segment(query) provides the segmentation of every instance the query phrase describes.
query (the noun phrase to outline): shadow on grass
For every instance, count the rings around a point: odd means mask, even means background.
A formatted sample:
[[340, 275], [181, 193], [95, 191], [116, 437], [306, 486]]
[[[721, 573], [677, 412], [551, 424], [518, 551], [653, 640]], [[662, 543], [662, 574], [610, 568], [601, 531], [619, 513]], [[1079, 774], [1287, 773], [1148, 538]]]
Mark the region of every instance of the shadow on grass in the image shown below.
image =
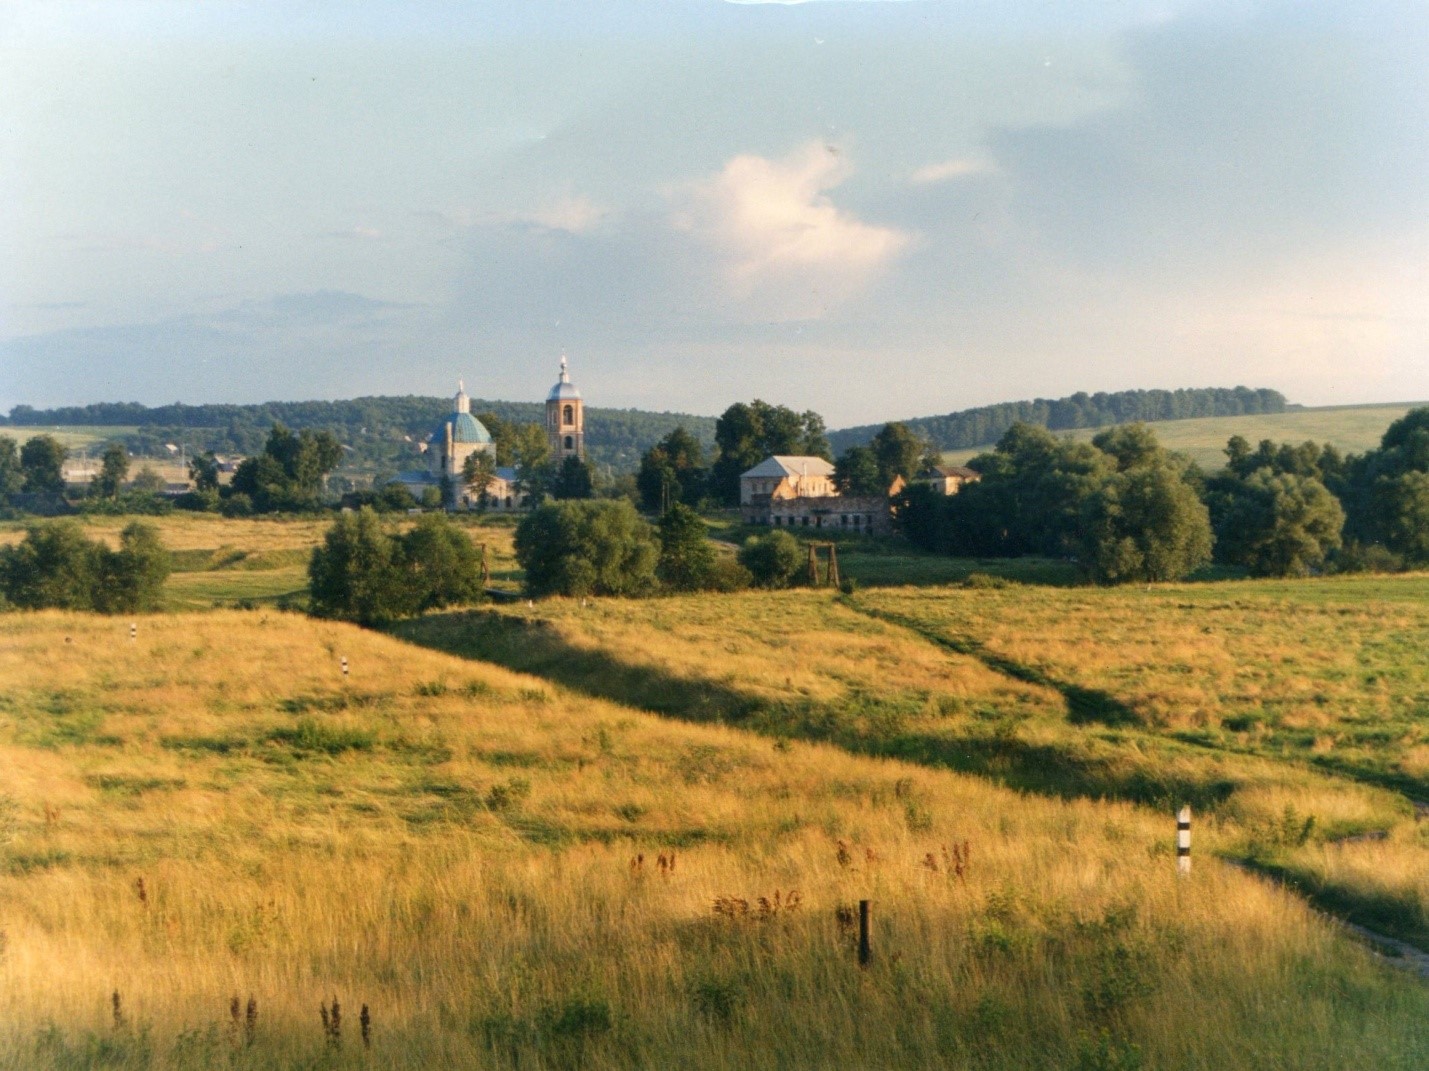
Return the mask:
[[959, 654], [973, 658], [999, 673], [1020, 681], [1050, 688], [1061, 694], [1067, 703], [1069, 718], [1074, 724], [1099, 723], [1110, 726], [1137, 726], [1143, 724], [1143, 720], [1134, 709], [1108, 693], [1057, 679], [1040, 670], [989, 651], [982, 643], [970, 637], [948, 636], [929, 628], [918, 620], [861, 605], [856, 599], [845, 599], [844, 603], [851, 609], [866, 616], [912, 631], [928, 642]]
[[826, 742], [858, 754], [897, 759], [989, 778], [1010, 788], [1064, 798], [1116, 798], [1159, 807], [1188, 802], [1204, 809], [1226, 800], [1236, 788], [1234, 781], [1215, 773], [1199, 776], [1124, 754], [1096, 754], [1077, 741], [1063, 746], [1028, 741], [1006, 731], [964, 726], [933, 732], [908, 727], [909, 716], [922, 710], [906, 698], [855, 694], [837, 702], [820, 702], [807, 697], [765, 698], [714, 681], [681, 677], [657, 667], [620, 661], [609, 653], [573, 647], [550, 624], [485, 610], [425, 616], [393, 626], [390, 633], [407, 642], [537, 675], [572, 690], [665, 716], [694, 722], [730, 724], [774, 738]]

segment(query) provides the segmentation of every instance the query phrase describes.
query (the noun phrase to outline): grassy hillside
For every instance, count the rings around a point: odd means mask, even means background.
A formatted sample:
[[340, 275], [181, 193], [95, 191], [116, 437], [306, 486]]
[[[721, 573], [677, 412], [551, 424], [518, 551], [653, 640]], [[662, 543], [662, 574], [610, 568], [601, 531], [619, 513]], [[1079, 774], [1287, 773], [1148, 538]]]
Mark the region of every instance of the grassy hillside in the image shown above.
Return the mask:
[[[125, 621], [49, 612], [0, 616], [0, 931], [0, 1066], [16, 1068], [540, 1067], [1417, 1068], [1428, 1058], [1429, 989], [1385, 968], [1274, 885], [1201, 857], [1191, 880], [1175, 878], [1167, 816], [1121, 803], [1035, 798], [942, 771], [849, 756], [839, 749], [663, 720], [488, 665], [410, 646], [386, 636], [270, 611], [143, 617], [131, 643]], [[918, 688], [1041, 712], [1056, 704], [1055, 689], [1006, 684], [984, 667], [928, 653], [906, 671]], [[860, 897], [874, 901], [874, 961], [856, 966], [846, 913]], [[848, 629], [848, 668], [878, 658], [877, 635]], [[751, 652], [736, 672], [777, 691], [769, 657]], [[323, 1034], [318, 1005], [341, 1003], [337, 1044]], [[725, 605], [743, 623], [777, 608], [777, 602]], [[792, 669], [789, 685], [822, 694], [823, 674]], [[646, 603], [666, 630], [680, 627], [675, 603]], [[903, 672], [900, 649], [886, 651], [888, 674]], [[370, 1009], [370, 1051], [358, 1023], [362, 1006]]]
[[58, 426], [26, 426], [0, 425], [0, 435], [13, 439], [20, 444], [35, 436], [49, 435], [55, 438], [72, 453], [83, 450], [136, 431], [134, 426], [68, 425]]
[[[1284, 413], [1162, 421], [1151, 424], [1161, 442], [1169, 448], [1189, 454], [1208, 472], [1222, 467], [1225, 460], [1224, 449], [1227, 439], [1239, 433], [1254, 445], [1262, 439], [1299, 443], [1308, 440], [1331, 443], [1345, 452], [1363, 452], [1378, 445], [1381, 437], [1390, 424], [1420, 403], [1394, 403], [1379, 405], [1307, 408]], [[960, 464], [991, 447], [947, 452], [943, 457], [950, 463]], [[1060, 433], [1082, 441], [1089, 440], [1102, 429], [1082, 429]]]
[[1429, 826], [1419, 821], [1413, 801], [1429, 801], [1429, 664], [1429, 576], [1306, 582], [1246, 582], [1121, 589], [881, 589], [843, 600], [816, 591], [581, 605], [557, 601], [411, 622], [399, 634], [427, 645], [488, 658], [598, 696], [691, 720], [733, 723], [775, 736], [835, 742], [848, 750], [979, 774], [1014, 787], [1060, 798], [1123, 798], [1166, 811], [1189, 801], [1214, 821], [1217, 851], [1297, 881], [1329, 908], [1429, 948]]

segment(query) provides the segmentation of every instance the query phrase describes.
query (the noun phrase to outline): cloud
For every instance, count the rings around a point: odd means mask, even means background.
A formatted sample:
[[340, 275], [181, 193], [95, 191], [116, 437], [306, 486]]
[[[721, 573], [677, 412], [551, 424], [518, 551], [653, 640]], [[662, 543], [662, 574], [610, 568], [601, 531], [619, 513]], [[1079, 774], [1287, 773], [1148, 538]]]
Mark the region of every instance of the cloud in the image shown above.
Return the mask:
[[942, 183], [952, 179], [996, 172], [996, 166], [987, 161], [971, 158], [958, 158], [918, 167], [909, 178], [913, 184], [920, 185]]
[[585, 233], [600, 225], [609, 213], [585, 196], [576, 195], [561, 198], [547, 205], [526, 217], [527, 221], [550, 230], [564, 231], [573, 234]]
[[716, 252], [737, 297], [746, 298], [771, 289], [790, 299], [790, 307], [824, 309], [862, 289], [914, 241], [912, 233], [868, 223], [837, 207], [826, 193], [846, 180], [850, 169], [837, 148], [811, 142], [780, 161], [745, 153], [730, 160], [718, 174], [689, 188], [687, 202], [674, 216], [677, 229], [690, 233]]

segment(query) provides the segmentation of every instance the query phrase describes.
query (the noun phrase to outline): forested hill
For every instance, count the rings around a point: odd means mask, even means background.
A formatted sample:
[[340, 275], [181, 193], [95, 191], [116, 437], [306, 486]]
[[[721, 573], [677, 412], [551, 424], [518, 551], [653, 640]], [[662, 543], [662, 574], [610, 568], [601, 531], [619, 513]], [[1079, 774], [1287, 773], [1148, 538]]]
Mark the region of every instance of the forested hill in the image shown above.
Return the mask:
[[[248, 455], [259, 452], [275, 421], [294, 429], [330, 430], [353, 452], [349, 462], [384, 467], [410, 467], [414, 452], [411, 442], [430, 434], [453, 408], [448, 397], [388, 396], [336, 401], [271, 402], [253, 405], [220, 404], [145, 406], [135, 403], [106, 403], [42, 410], [19, 404], [10, 411], [8, 424], [24, 426], [81, 425], [139, 429], [116, 436], [138, 451], [149, 454], [166, 442], [183, 443], [190, 448]], [[589, 407], [586, 411], [586, 444], [591, 461], [621, 470], [635, 470], [642, 452], [680, 424], [710, 447], [714, 441], [715, 418], [685, 414]], [[477, 414], [490, 412], [507, 421], [544, 422], [544, 403], [471, 400], [471, 411]]]
[[[943, 450], [962, 449], [995, 443], [1014, 422], [1037, 424], [1056, 431], [1134, 422], [1284, 412], [1290, 407], [1282, 394], [1274, 390], [1237, 387], [1167, 390], [1138, 390], [1089, 394], [1082, 392], [1063, 398], [1011, 402], [903, 421], [911, 430]], [[828, 437], [835, 454], [870, 441], [883, 425], [877, 424], [832, 431]]]

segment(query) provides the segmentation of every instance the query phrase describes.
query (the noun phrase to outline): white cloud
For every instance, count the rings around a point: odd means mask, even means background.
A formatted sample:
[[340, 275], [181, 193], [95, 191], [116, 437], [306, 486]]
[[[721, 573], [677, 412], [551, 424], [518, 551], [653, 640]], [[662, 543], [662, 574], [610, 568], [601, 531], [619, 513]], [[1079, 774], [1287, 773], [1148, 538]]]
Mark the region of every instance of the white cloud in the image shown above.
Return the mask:
[[911, 182], [918, 185], [941, 183], [952, 179], [995, 172], [997, 168], [988, 161], [971, 158], [958, 158], [942, 162], [926, 165], [915, 170], [910, 177]]
[[792, 305], [803, 311], [785, 310], [784, 316], [815, 315], [862, 288], [912, 243], [913, 235], [896, 229], [868, 223], [837, 207], [825, 192], [839, 186], [850, 172], [838, 148], [811, 142], [780, 161], [745, 153], [730, 160], [717, 175], [690, 188], [687, 207], [676, 216], [676, 226], [697, 236], [717, 251], [737, 296], [746, 297], [772, 289], [794, 299]]
[[528, 215], [527, 220], [549, 230], [558, 230], [576, 234], [586, 233], [599, 225], [608, 214], [607, 210], [597, 205], [585, 196], [578, 195], [564, 197]]

